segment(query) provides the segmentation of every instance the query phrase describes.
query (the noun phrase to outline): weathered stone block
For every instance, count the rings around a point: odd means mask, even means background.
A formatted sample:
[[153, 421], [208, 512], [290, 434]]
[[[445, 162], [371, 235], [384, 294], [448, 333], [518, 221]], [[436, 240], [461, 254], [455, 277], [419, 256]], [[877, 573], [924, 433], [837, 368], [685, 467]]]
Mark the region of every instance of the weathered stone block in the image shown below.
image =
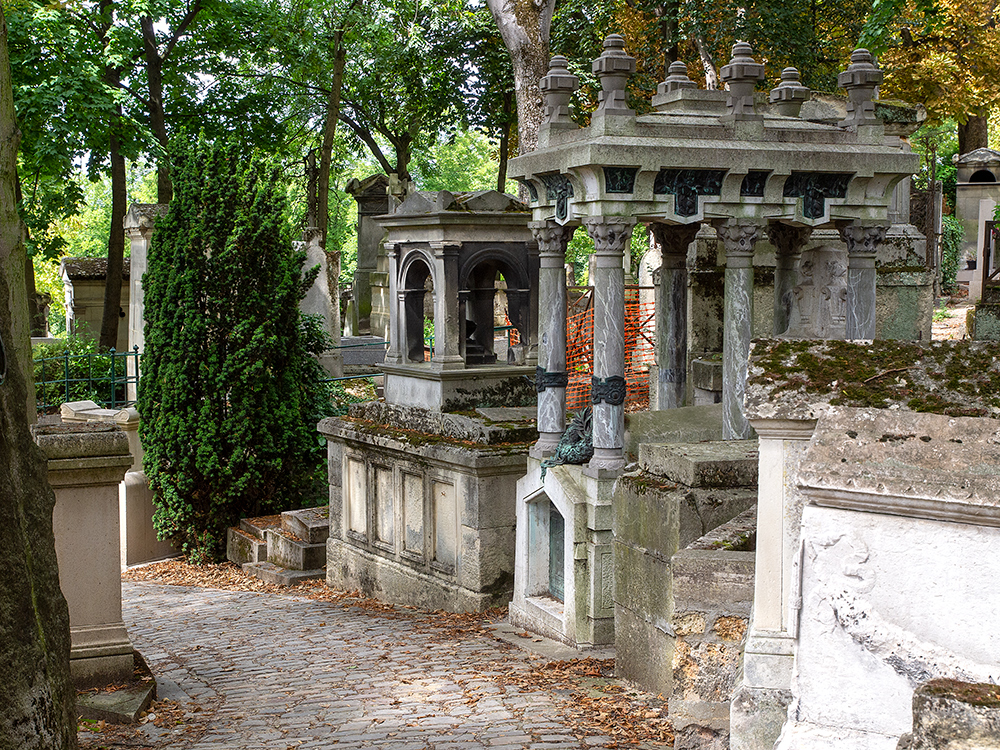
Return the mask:
[[227, 531], [227, 560], [241, 566], [246, 563], [264, 562], [267, 558], [267, 543], [260, 539], [234, 527], [230, 527]]
[[779, 736], [787, 715], [788, 707], [792, 699], [790, 691], [782, 689], [758, 688], [743, 686], [738, 688], [733, 696], [730, 711], [730, 750], [770, 750]]
[[678, 527], [679, 510], [678, 506], [680, 493], [676, 491], [676, 486], [662, 482], [658, 478], [643, 474], [623, 475], [619, 481], [613, 509], [613, 531], [616, 539], [625, 544], [645, 550], [650, 554], [667, 561], [679, 546]]
[[668, 561], [646, 554], [641, 550], [616, 541], [614, 547], [615, 602], [638, 614], [664, 631], [669, 630], [669, 623], [672, 609], [671, 579]]
[[679, 547], [686, 547], [754, 506], [757, 499], [757, 488], [693, 488], [682, 493], [678, 504], [679, 520]]
[[658, 444], [643, 443], [639, 451], [639, 464], [644, 471], [692, 487], [727, 487], [756, 486], [758, 458], [756, 439], [750, 440], [735, 440], [692, 443]]
[[672, 687], [672, 658], [674, 639], [670, 634], [629, 609], [616, 605], [615, 612], [616, 674], [623, 676], [649, 692], [668, 695]]
[[309, 544], [316, 544], [324, 542], [329, 535], [329, 509], [326, 505], [319, 507], [290, 511], [286, 511], [281, 514], [281, 521], [283, 529]]
[[898, 750], [992, 750], [1000, 747], [1000, 687], [992, 684], [978, 684], [939, 679], [924, 684], [915, 691], [913, 697], [913, 731], [902, 736], [898, 745]]
[[326, 563], [326, 543], [310, 544], [290, 537], [287, 532], [276, 529], [268, 529], [266, 533], [267, 547], [267, 561], [275, 565], [293, 570], [310, 570], [322, 568]]
[[755, 552], [743, 552], [696, 550], [684, 549], [674, 555], [671, 562], [673, 577], [673, 590], [677, 610], [710, 611], [725, 607], [732, 616], [749, 617], [753, 597]]
[[722, 408], [721, 403], [657, 411], [638, 412], [625, 415], [625, 452], [628, 456], [637, 457], [640, 443], [663, 443], [696, 442], [723, 439], [722, 416]]
[[732, 695], [740, 662], [741, 650], [738, 646], [696, 641], [692, 644], [680, 639], [675, 646], [673, 664], [673, 677], [674, 681], [672, 699], [727, 702]]

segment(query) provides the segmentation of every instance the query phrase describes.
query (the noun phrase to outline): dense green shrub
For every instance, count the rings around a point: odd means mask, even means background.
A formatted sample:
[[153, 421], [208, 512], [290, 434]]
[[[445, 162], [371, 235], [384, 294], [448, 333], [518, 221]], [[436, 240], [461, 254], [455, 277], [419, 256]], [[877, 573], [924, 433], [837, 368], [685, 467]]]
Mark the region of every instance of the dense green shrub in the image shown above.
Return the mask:
[[955, 216], [943, 216], [941, 241], [942, 247], [942, 292], [949, 294], [954, 293], [958, 287], [956, 279], [961, 257], [961, 248], [964, 237], [964, 229]]
[[202, 140], [179, 149], [173, 160], [174, 194], [168, 214], [157, 223], [143, 283], [145, 295], [145, 346], [140, 387], [141, 436], [145, 451], [144, 467], [155, 495], [154, 525], [159, 535], [180, 546], [190, 561], [203, 562], [222, 557], [226, 528], [243, 518], [300, 506], [321, 469], [324, 450], [314, 426], [329, 402], [318, 382], [323, 372], [313, 356], [325, 348], [328, 340], [317, 320], [300, 314], [298, 305], [319, 269], [304, 272], [305, 253], [294, 251], [284, 217], [286, 207], [277, 173], [258, 157], [247, 158], [230, 145], [213, 145]]

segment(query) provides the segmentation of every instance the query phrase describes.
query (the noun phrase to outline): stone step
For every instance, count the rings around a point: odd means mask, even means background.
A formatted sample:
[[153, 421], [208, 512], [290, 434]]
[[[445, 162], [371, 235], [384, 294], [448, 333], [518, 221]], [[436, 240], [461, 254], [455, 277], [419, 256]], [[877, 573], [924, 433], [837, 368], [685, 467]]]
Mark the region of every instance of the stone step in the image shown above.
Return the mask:
[[329, 535], [329, 510], [328, 506], [281, 512], [281, 525], [282, 529], [310, 544], [316, 544], [325, 542]]
[[267, 557], [267, 542], [236, 527], [230, 527], [227, 531], [227, 551], [226, 556], [228, 560], [238, 565], [261, 562], [265, 561]]
[[326, 564], [326, 542], [311, 544], [300, 538], [280, 529], [266, 529], [267, 549], [267, 562], [292, 570], [309, 570], [321, 568]]
[[985, 286], [982, 291], [982, 304], [1000, 304], [1000, 286], [994, 286]]
[[322, 568], [307, 570], [290, 570], [269, 562], [262, 562], [258, 563], [249, 563], [242, 565], [242, 569], [248, 573], [268, 583], [286, 586], [291, 586], [306, 580], [319, 579], [325, 578], [326, 571]]
[[736, 487], [757, 485], [758, 443], [756, 439], [745, 440], [713, 441], [695, 443], [641, 444], [639, 450], [639, 463], [642, 470], [691, 487]]
[[277, 528], [281, 526], [281, 517], [277, 515], [249, 518], [241, 519], [239, 528], [244, 532], [262, 541], [265, 541], [265, 531], [269, 528]]

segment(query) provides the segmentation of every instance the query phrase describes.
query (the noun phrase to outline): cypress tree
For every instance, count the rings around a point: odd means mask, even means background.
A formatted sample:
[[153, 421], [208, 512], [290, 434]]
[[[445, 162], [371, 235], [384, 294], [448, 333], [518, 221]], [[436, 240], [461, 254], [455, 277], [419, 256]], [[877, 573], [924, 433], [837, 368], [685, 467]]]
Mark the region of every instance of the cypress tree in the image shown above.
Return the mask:
[[173, 159], [174, 193], [168, 213], [159, 222], [151, 244], [143, 286], [145, 294], [145, 339], [139, 395], [144, 466], [155, 496], [154, 525], [160, 537], [172, 540], [193, 563], [219, 559], [224, 552], [225, 530], [242, 518], [298, 507], [321, 465], [325, 454], [314, 428], [323, 404], [322, 372], [313, 355], [323, 351], [327, 339], [317, 321], [301, 314], [298, 307], [319, 268], [304, 272], [305, 252], [294, 251], [287, 223], [284, 194], [276, 171], [259, 157], [245, 158], [230, 144], [211, 144], [202, 139], [179, 148]]

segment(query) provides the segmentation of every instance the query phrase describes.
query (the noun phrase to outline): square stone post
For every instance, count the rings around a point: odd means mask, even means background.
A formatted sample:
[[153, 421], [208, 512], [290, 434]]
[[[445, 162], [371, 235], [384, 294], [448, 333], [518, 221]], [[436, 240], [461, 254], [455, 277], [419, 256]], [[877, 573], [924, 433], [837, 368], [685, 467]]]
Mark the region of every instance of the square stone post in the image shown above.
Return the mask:
[[840, 228], [840, 235], [847, 246], [848, 254], [846, 330], [846, 340], [871, 340], [875, 338], [876, 326], [875, 308], [876, 294], [876, 255], [878, 246], [884, 239], [886, 232], [886, 226], [863, 226], [856, 223]]
[[768, 237], [776, 252], [776, 261], [774, 287], [774, 317], [773, 334], [778, 336], [786, 332], [790, 323], [791, 298], [797, 279], [797, 268], [802, 252], [812, 233], [812, 229], [808, 227], [799, 227], [775, 222], [769, 225], [767, 231]]
[[670, 225], [655, 223], [650, 225], [650, 229], [661, 251], [662, 264], [657, 273], [655, 314], [656, 334], [656, 358], [658, 374], [656, 385], [656, 402], [659, 410], [683, 407], [686, 393], [688, 343], [687, 338], [687, 301], [688, 295], [687, 250], [700, 228], [700, 224], [680, 225]]
[[[155, 230], [155, 219], [167, 213], [168, 204], [132, 204], [124, 220], [125, 234], [130, 243], [128, 343], [128, 352], [135, 352], [137, 347], [140, 354], [144, 349], [144, 294], [142, 286], [142, 278], [147, 269], [148, 250]], [[126, 389], [126, 396], [129, 401], [137, 401], [137, 387], [135, 382], [128, 382]], [[137, 362], [133, 356], [127, 359], [127, 375], [134, 379], [138, 374], [135, 370]]]
[[120, 567], [119, 485], [133, 461], [126, 435], [113, 424], [76, 424], [35, 426], [35, 440], [48, 459], [48, 480], [54, 491], [53, 527], [61, 588], [69, 606], [71, 638], [70, 668], [73, 679], [81, 687], [125, 681], [131, 678], [133, 669], [132, 647], [122, 619]]
[[759, 227], [755, 224], [729, 218], [716, 226], [718, 238], [724, 244], [726, 255], [724, 298], [723, 369], [723, 439], [748, 439], [752, 433], [744, 412], [743, 403], [746, 387], [753, 315], [753, 263], [754, 247], [759, 235]]
[[624, 404], [626, 396], [626, 383], [624, 378], [625, 356], [624, 276], [623, 257], [629, 246], [635, 219], [630, 217], [601, 217], [586, 218], [583, 223], [595, 244], [594, 288], [593, 381], [592, 389], [594, 454], [588, 465], [588, 470], [595, 475], [602, 470], [619, 471], [624, 467]]
[[431, 247], [434, 257], [434, 304], [435, 332], [432, 362], [444, 369], [464, 368], [464, 363], [459, 347], [460, 338], [458, 261], [461, 245], [457, 243], [439, 242], [431, 242]]
[[539, 247], [538, 317], [538, 364], [536, 370], [537, 410], [537, 428], [540, 436], [530, 454], [538, 459], [552, 455], [565, 429], [566, 400], [565, 393], [568, 382], [566, 370], [566, 279], [564, 268], [566, 246], [576, 227], [561, 226], [554, 221], [535, 221], [528, 225]]
[[737, 687], [731, 706], [731, 747], [735, 750], [770, 750], [778, 738], [790, 701], [797, 612], [793, 612], [793, 572], [797, 565], [803, 499], [800, 490], [792, 483], [816, 425], [816, 419], [752, 419], [751, 423], [759, 437], [758, 505], [754, 603], [750, 630], [744, 652], [742, 682]]

